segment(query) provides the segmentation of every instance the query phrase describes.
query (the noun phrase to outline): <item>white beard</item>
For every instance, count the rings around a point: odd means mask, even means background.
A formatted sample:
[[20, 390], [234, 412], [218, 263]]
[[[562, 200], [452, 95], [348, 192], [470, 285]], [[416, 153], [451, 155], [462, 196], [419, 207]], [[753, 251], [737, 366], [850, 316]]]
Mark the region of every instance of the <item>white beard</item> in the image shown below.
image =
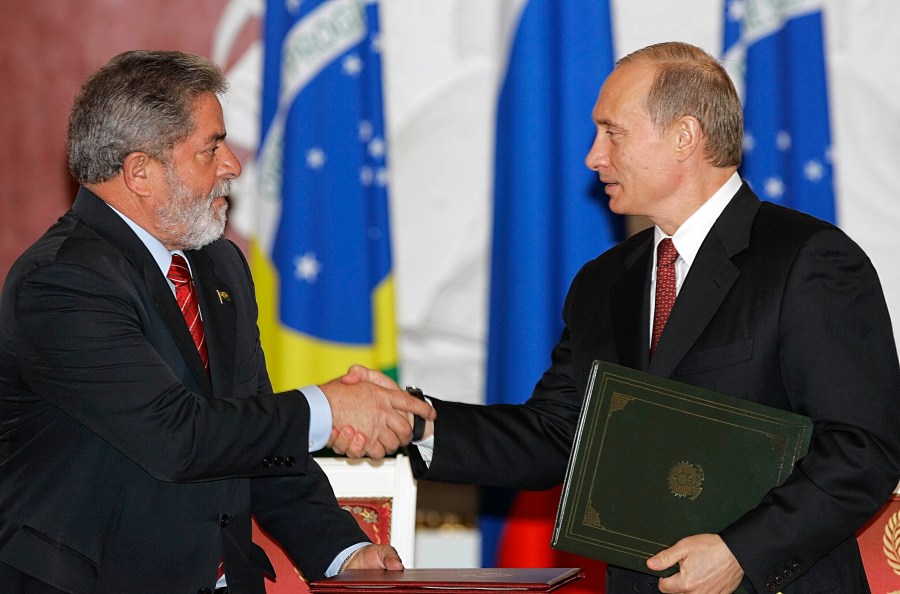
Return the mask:
[[181, 249], [199, 249], [211, 243], [223, 235], [227, 220], [228, 202], [216, 208], [212, 203], [216, 198], [229, 195], [231, 188], [231, 180], [224, 180], [217, 183], [206, 197], [194, 195], [173, 170], [167, 169], [166, 176], [170, 192], [170, 199], [167, 204], [157, 207], [156, 212], [160, 230], [167, 238], [167, 244], [176, 246]]

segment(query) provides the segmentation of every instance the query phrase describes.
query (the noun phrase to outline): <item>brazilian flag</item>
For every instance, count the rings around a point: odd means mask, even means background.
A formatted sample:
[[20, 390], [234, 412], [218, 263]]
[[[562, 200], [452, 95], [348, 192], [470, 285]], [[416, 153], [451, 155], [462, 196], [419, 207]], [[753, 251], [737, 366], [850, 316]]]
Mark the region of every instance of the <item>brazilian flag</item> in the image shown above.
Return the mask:
[[744, 2], [730, 2], [725, 4], [723, 65], [728, 69], [742, 98], [744, 109], [744, 137], [741, 176], [762, 199], [795, 209], [834, 223], [837, 216], [834, 193], [834, 172], [831, 154], [829, 100], [824, 38], [824, 0], [812, 0], [801, 2], [772, 3], [764, 0], [748, 0]]
[[260, 307], [260, 329], [272, 382], [276, 390], [323, 382], [345, 372], [351, 363], [361, 363], [396, 376], [397, 363], [387, 195], [388, 182], [379, 49], [377, 3], [354, 0], [268, 0], [265, 18], [261, 141], [257, 161], [259, 165], [260, 197], [256, 237], [251, 244], [251, 259]]

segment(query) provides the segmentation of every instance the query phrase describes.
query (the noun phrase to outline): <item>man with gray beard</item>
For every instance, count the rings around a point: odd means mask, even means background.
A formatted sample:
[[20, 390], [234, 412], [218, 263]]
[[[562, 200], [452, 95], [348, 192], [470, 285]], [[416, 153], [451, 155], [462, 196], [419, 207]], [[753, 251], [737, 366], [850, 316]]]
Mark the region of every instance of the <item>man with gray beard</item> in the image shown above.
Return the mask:
[[365, 435], [367, 450], [383, 455], [411, 441], [411, 413], [432, 419], [431, 407], [401, 391], [339, 381], [273, 394], [260, 344], [253, 284], [246, 260], [236, 246], [223, 238], [230, 181], [241, 173], [240, 164], [228, 146], [218, 95], [227, 87], [219, 70], [204, 58], [176, 52], [137, 51], [116, 56], [85, 83], [71, 113], [68, 136], [70, 171], [81, 186], [73, 207], [19, 258], [7, 277], [0, 300], [0, 583], [5, 594], [264, 593], [263, 575], [274, 573], [263, 551], [251, 542], [251, 513], [284, 548], [307, 578], [318, 579], [347, 567], [401, 569], [403, 564], [391, 546], [371, 544], [351, 515], [340, 509], [326, 478], [309, 453], [330, 443], [333, 427], [355, 426]]

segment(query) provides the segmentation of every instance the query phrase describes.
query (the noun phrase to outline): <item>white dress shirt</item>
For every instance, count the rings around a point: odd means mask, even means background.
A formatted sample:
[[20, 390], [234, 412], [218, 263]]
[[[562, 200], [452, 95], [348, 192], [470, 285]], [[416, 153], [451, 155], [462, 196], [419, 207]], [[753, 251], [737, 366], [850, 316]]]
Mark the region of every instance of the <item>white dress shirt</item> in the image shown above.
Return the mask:
[[668, 237], [658, 226], [654, 226], [654, 243], [650, 298], [650, 325], [648, 329], [648, 345], [651, 339], [655, 305], [657, 247], [663, 239], [670, 237], [679, 255], [675, 262], [676, 280], [676, 298], [702, 244], [715, 222], [743, 183], [738, 174], [734, 173], [725, 184], [721, 187], [677, 229], [674, 235]]

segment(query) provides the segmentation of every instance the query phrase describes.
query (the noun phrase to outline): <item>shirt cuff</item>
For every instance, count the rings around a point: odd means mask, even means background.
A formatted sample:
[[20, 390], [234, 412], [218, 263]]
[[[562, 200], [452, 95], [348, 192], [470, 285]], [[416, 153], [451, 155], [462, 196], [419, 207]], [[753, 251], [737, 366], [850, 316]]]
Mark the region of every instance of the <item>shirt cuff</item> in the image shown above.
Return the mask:
[[[429, 468], [433, 457], [434, 447], [434, 432], [432, 435], [427, 438], [417, 441], [415, 441], [411, 444], [417, 447], [420, 455], [426, 467]], [[426, 396], [425, 401], [434, 408], [431, 399]]]
[[301, 389], [308, 402], [310, 411], [309, 434], [309, 452], [320, 450], [326, 446], [331, 436], [332, 420], [330, 405], [323, 391], [317, 385], [311, 385]]
[[327, 569], [325, 575], [327, 577], [331, 577], [337, 574], [345, 560], [353, 553], [357, 550], [372, 543], [367, 542], [362, 542], [350, 546], [345, 549], [335, 557], [335, 559]]
[[434, 434], [433, 434], [427, 438], [417, 442], [412, 442], [418, 449], [420, 455], [427, 468], [429, 468], [433, 457], [434, 447]]

